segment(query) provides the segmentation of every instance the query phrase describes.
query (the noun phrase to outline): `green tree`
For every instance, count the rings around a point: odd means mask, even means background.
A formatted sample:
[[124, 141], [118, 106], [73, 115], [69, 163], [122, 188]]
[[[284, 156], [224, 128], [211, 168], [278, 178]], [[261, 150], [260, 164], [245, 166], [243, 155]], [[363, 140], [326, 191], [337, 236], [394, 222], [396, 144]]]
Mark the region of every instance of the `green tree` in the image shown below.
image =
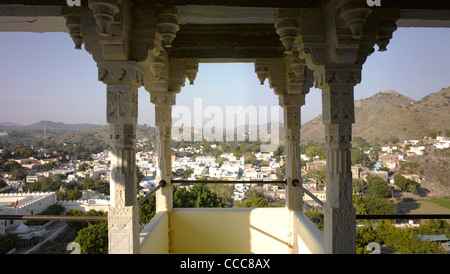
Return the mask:
[[433, 131], [428, 132], [427, 135], [427, 136], [432, 138], [435, 139], [437, 137], [438, 133], [437, 132], [433, 130]]
[[78, 234], [74, 241], [80, 244], [80, 254], [108, 254], [108, 226], [107, 222], [100, 222], [96, 224], [90, 224], [86, 227], [81, 229]]
[[13, 160], [9, 160], [5, 166], [4, 170], [7, 172], [10, 172], [14, 169], [22, 169], [22, 167], [18, 162]]
[[5, 254], [12, 249], [16, 247], [16, 245], [19, 241], [19, 236], [18, 238], [17, 234], [8, 233], [4, 235], [0, 235], [0, 254]]
[[390, 188], [387, 182], [382, 178], [378, 176], [368, 175], [366, 178], [367, 182], [366, 189], [366, 194], [368, 195], [372, 195], [376, 197], [383, 198], [387, 198], [390, 194]]
[[357, 195], [352, 194], [352, 200], [356, 210], [356, 214], [368, 214], [368, 210], [366, 205], [363, 201], [363, 198]]
[[384, 198], [377, 197], [373, 195], [367, 195], [362, 198], [363, 208], [367, 209], [367, 214], [395, 214], [396, 212], [395, 206], [391, 200]]
[[96, 180], [94, 183], [93, 190], [97, 193], [103, 194], [106, 195], [110, 195], [110, 185], [109, 181], [101, 180]]
[[418, 192], [420, 188], [420, 184], [401, 175], [396, 174], [395, 176], [394, 174], [394, 184], [404, 191], [407, 191], [412, 193], [416, 193]]
[[361, 179], [353, 178], [352, 180], [352, 184], [353, 192], [358, 193], [362, 193], [365, 187], [364, 181]]
[[194, 207], [198, 208], [209, 207], [222, 207], [221, 199], [217, 197], [216, 193], [211, 192], [207, 186], [202, 184], [194, 184], [194, 185], [190, 191], [192, 191], [192, 193], [196, 199], [194, 205]]
[[305, 215], [322, 231], [323, 231], [324, 227], [324, 215], [323, 213], [316, 210], [307, 210], [309, 211], [305, 211]]
[[324, 166], [318, 169], [311, 169], [306, 172], [306, 178], [311, 178], [315, 180], [317, 182], [326, 181], [326, 167]]
[[243, 154], [244, 159], [244, 163], [247, 164], [249, 164], [254, 165], [256, 161], [256, 157], [254, 156], [252, 152], [247, 152]]
[[235, 207], [267, 207], [268, 205], [263, 193], [260, 191], [253, 189], [252, 189], [245, 191], [243, 202], [235, 201], [234, 206]]
[[371, 161], [368, 155], [363, 152], [362, 150], [358, 149], [352, 149], [351, 152], [352, 165], [360, 164], [363, 166], [368, 167], [371, 165]]
[[83, 190], [87, 190], [91, 189], [92, 190], [94, 188], [95, 182], [91, 177], [86, 177], [88, 178], [85, 178], [81, 184], [80, 184]]
[[193, 175], [194, 171], [192, 168], [187, 168], [184, 172], [184, 178], [186, 179], [190, 177], [191, 175], [192, 173]]
[[67, 200], [77, 200], [81, 198], [82, 196], [82, 194], [80, 190], [77, 189], [79, 188], [77, 188], [70, 190], [67, 194]]
[[308, 157], [310, 162], [312, 162], [316, 156], [318, 156], [320, 152], [319, 151], [318, 147], [317, 147], [313, 145], [311, 146], [309, 146], [306, 150], [305, 156]]
[[250, 198], [252, 199], [247, 199], [243, 200], [242, 205], [242, 207], [254, 208], [261, 207], [267, 207], [268, 205], [266, 199], [262, 198]]
[[233, 189], [232, 185], [224, 184], [207, 184], [207, 186], [211, 191], [212, 192], [216, 194], [218, 198], [220, 198], [224, 207], [232, 207], [233, 199]]
[[27, 173], [21, 168], [15, 168], [11, 170], [11, 174], [10, 174], [12, 179], [15, 180], [22, 180], [26, 179]]
[[[145, 224], [149, 223], [156, 213], [156, 195], [152, 194], [146, 201], [139, 206], [139, 221], [141, 224]], [[138, 200], [142, 199], [142, 197], [139, 197]], [[174, 199], [174, 205], [175, 203], [175, 197]]]
[[80, 165], [79, 163], [78, 170], [78, 171], [83, 172], [81, 171], [86, 171], [89, 167], [90, 166], [86, 163], [81, 163]]
[[352, 139], [352, 143], [356, 148], [363, 149], [367, 149], [369, 146], [365, 139], [359, 136], [354, 136]]

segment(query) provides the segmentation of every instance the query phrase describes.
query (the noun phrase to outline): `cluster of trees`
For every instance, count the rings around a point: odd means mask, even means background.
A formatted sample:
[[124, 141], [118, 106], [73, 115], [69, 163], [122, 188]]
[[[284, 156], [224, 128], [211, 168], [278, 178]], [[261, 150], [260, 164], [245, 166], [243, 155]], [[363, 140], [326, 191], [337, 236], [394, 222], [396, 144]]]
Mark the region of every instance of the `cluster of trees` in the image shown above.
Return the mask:
[[450, 235], [450, 226], [445, 220], [428, 220], [424, 222], [417, 228], [397, 228], [393, 226], [391, 220], [380, 220], [375, 227], [373, 222], [369, 221], [365, 221], [363, 226], [358, 227], [356, 232], [357, 244], [357, 254], [366, 254], [372, 252], [366, 248], [370, 242], [374, 242], [389, 248], [395, 253], [406, 254], [441, 253], [445, 253], [438, 243], [431, 241], [424, 241], [417, 235], [430, 235], [443, 234]]
[[305, 156], [308, 157], [310, 162], [312, 162], [317, 156], [319, 159], [320, 160], [325, 160], [326, 158], [326, 150], [324, 146], [319, 146], [311, 145], [307, 147], [305, 152]]
[[2, 170], [5, 172], [10, 172], [11, 179], [16, 180], [23, 180], [26, 178], [27, 174], [19, 163], [13, 160], [9, 160], [8, 162], [0, 166], [0, 171]]
[[32, 183], [26, 184], [25, 187], [26, 190], [32, 192], [48, 192], [55, 191], [57, 195], [57, 200], [78, 200], [82, 195], [82, 190], [92, 190], [100, 194], [109, 195], [110, 191], [110, 185], [108, 181], [102, 180], [94, 180], [90, 178], [86, 178], [83, 182], [80, 183], [74, 182], [63, 183], [62, 181], [65, 177], [59, 174], [54, 174], [48, 177], [47, 177], [40, 181]]
[[[108, 254], [108, 227], [107, 222], [93, 222], [83, 221], [81, 222], [69, 222], [69, 226], [76, 231], [77, 231], [77, 235], [73, 241], [80, 244], [80, 254]], [[69, 210], [65, 215], [76, 216], [107, 216], [107, 213], [101, 211], [91, 210], [87, 212], [83, 212], [79, 210]]]
[[381, 177], [372, 175], [368, 175], [365, 182], [359, 179], [353, 179], [353, 188], [354, 192], [359, 193], [364, 193], [364, 195], [353, 195], [353, 202], [357, 211], [357, 214], [396, 214], [396, 209], [392, 201], [388, 200], [391, 194], [391, 188], [385, 180]]
[[60, 186], [63, 191], [59, 190], [56, 191], [58, 200], [77, 200], [81, 198], [82, 194], [82, 190], [91, 190], [98, 194], [109, 195], [110, 193], [110, 185], [109, 181], [103, 180], [94, 180], [88, 177], [80, 183], [74, 182], [64, 183]]
[[[176, 149], [191, 147], [195, 149], [199, 149], [202, 148], [202, 153], [195, 156], [206, 155], [211, 155], [217, 158], [223, 153], [231, 153], [235, 156], [239, 158], [243, 156], [246, 152], [255, 153], [260, 152], [261, 143], [256, 141], [231, 141], [221, 142], [215, 141], [209, 142], [205, 140], [201, 141], [186, 141], [182, 140], [172, 142], [172, 147]], [[179, 156], [179, 152], [177, 151], [172, 153], [176, 156]], [[210, 146], [213, 144], [217, 146], [214, 148]]]
[[[173, 208], [194, 208], [217, 207], [225, 207], [225, 204], [222, 202], [222, 198], [218, 197], [218, 195], [210, 190], [208, 186], [204, 184], [197, 183], [187, 190], [187, 188], [174, 186], [173, 189]], [[140, 223], [145, 224], [149, 222], [153, 218], [156, 213], [156, 197], [153, 193], [146, 201], [140, 205], [139, 209], [140, 217]], [[143, 197], [139, 197], [138, 200], [142, 198]]]
[[107, 142], [103, 142], [84, 140], [83, 142], [71, 143], [57, 143], [53, 140], [34, 140], [33, 143], [33, 147], [35, 150], [42, 149], [46, 149], [47, 153], [55, 156], [56, 157], [63, 157], [64, 160], [67, 156], [70, 158], [75, 158], [81, 160], [91, 160], [91, 154], [94, 154], [109, 148], [109, 144]]
[[[96, 222], [84, 221], [72, 221], [68, 222], [68, 226], [65, 231], [58, 236], [53, 240], [43, 244], [38, 251], [37, 251], [32, 254], [67, 254], [73, 252], [66, 249], [69, 242], [77, 242], [80, 246], [80, 254], [108, 254], [108, 229], [107, 222], [100, 221]], [[107, 212], [92, 210], [88, 212], [83, 212], [79, 210], [69, 210], [65, 215], [72, 216], [107, 216]], [[52, 210], [56, 210], [52, 215], [60, 215], [64, 210], [64, 208], [58, 205], [54, 205]], [[57, 207], [60, 207], [59, 212]]]
[[234, 203], [234, 207], [267, 207], [269, 206], [265, 197], [263, 193], [254, 189], [250, 189], [245, 192], [244, 197], [242, 201], [235, 201]]
[[75, 158], [81, 160], [91, 160], [91, 154], [94, 154], [109, 148], [109, 144], [106, 142], [100, 142], [87, 140], [83, 140], [83, 142], [71, 143], [57, 143], [54, 139], [48, 140], [34, 140], [29, 145], [21, 144], [15, 144], [13, 145], [5, 143], [0, 143], [0, 148], [3, 149], [0, 160], [0, 164], [4, 164], [9, 159], [20, 159], [39, 156], [38, 151], [45, 148], [46, 153], [52, 155], [52, 157], [63, 157], [65, 160], [67, 155], [70, 158]]
[[[423, 221], [419, 227], [409, 228], [396, 228], [393, 224], [392, 220], [380, 220], [376, 224], [372, 221], [360, 221], [361, 225], [356, 228], [356, 236], [357, 254], [367, 254], [372, 252], [367, 248], [370, 243], [374, 242], [390, 249], [392, 253], [408, 254], [439, 253], [445, 253], [438, 243], [430, 241], [424, 241], [417, 235], [436, 235], [445, 234], [448, 238], [450, 235], [450, 225], [444, 220], [429, 220]], [[324, 214], [316, 210], [305, 211], [305, 215], [323, 231], [324, 225]]]
[[394, 184], [400, 188], [401, 189], [405, 191], [413, 193], [417, 193], [418, 192], [420, 188], [420, 184], [416, 182], [401, 175], [397, 175], [394, 175]]
[[5, 254], [14, 248], [15, 248], [19, 240], [18, 236], [16, 234], [8, 233], [4, 235], [0, 235], [0, 254]]

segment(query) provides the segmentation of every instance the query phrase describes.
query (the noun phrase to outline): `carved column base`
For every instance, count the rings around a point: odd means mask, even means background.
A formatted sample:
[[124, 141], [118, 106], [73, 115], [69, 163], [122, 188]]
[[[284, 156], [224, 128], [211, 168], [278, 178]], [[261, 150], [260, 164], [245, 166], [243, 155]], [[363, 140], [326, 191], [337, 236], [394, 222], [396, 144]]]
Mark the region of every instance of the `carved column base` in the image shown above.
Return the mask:
[[108, 236], [109, 240], [108, 245], [110, 254], [140, 254], [139, 228], [139, 210], [137, 206], [116, 207], [110, 206], [108, 216]]
[[356, 254], [356, 209], [352, 207], [344, 208], [343, 207], [337, 208], [330, 207], [330, 206], [327, 202], [324, 206], [324, 214], [325, 218], [324, 223], [324, 233], [325, 253], [330, 254]]

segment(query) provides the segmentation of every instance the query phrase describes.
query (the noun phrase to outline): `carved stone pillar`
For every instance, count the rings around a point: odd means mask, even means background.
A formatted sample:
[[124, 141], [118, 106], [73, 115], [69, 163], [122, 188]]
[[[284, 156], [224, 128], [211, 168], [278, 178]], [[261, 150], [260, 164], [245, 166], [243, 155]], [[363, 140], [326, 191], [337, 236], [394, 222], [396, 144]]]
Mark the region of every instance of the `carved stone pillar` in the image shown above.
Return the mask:
[[285, 149], [286, 153], [285, 174], [286, 183], [285, 192], [285, 206], [289, 213], [288, 226], [289, 236], [288, 240], [289, 252], [292, 252], [292, 248], [296, 245], [297, 239], [293, 232], [294, 230], [294, 211], [303, 211], [303, 191], [292, 183], [295, 178], [301, 183], [302, 182], [301, 171], [300, 142], [301, 112], [301, 108], [305, 103], [305, 94], [283, 94], [279, 96], [279, 104], [283, 109], [285, 132]]
[[351, 144], [351, 127], [355, 120], [354, 113], [354, 103], [353, 88], [361, 79], [361, 65], [325, 65], [314, 72], [317, 87], [322, 89], [322, 93], [323, 123], [325, 127], [325, 140], [327, 151], [326, 190], [327, 201], [324, 206], [325, 228], [324, 226], [325, 246], [325, 253], [342, 253], [347, 254], [356, 252], [356, 212], [352, 202]]
[[171, 130], [172, 120], [171, 115], [172, 107], [175, 103], [176, 94], [173, 92], [151, 92], [151, 101], [155, 106], [155, 124], [157, 132], [156, 150], [157, 158], [157, 162], [156, 185], [162, 180], [166, 180], [166, 186], [159, 189], [156, 193], [156, 211], [171, 211], [173, 206], [173, 194], [171, 182]]
[[291, 183], [295, 179], [302, 183], [301, 172], [300, 141], [301, 115], [301, 108], [305, 103], [305, 97], [313, 83], [313, 76], [311, 71], [306, 67], [306, 63], [298, 57], [297, 53], [290, 55], [283, 59], [257, 59], [255, 62], [255, 71], [261, 84], [264, 84], [265, 78], [269, 79], [270, 86], [279, 99], [279, 104], [283, 109], [285, 132], [286, 162], [285, 167], [285, 177], [287, 182], [286, 186], [285, 205], [290, 213], [288, 224], [289, 238], [288, 240], [289, 252], [292, 252], [292, 247], [295, 246], [297, 239], [293, 233], [294, 229], [294, 224], [293, 217], [295, 211], [303, 210], [303, 191]]
[[286, 155], [285, 172], [287, 184], [286, 187], [285, 203], [287, 208], [292, 211], [298, 210], [302, 210], [303, 206], [303, 192], [297, 187], [292, 184], [292, 180], [297, 179], [301, 182], [301, 169], [300, 146], [301, 109], [305, 102], [305, 94], [284, 94], [279, 96], [279, 105], [283, 108], [285, 131], [285, 145]]
[[107, 86], [107, 121], [110, 126], [110, 143], [112, 151], [110, 189], [111, 197], [108, 217], [109, 253], [135, 254], [139, 252], [140, 248], [139, 241], [139, 210], [137, 202], [137, 190], [135, 156], [135, 147], [136, 129], [138, 109], [138, 88], [142, 83], [142, 69], [133, 62], [117, 62], [111, 61], [98, 63], [99, 71], [99, 80], [103, 81]]

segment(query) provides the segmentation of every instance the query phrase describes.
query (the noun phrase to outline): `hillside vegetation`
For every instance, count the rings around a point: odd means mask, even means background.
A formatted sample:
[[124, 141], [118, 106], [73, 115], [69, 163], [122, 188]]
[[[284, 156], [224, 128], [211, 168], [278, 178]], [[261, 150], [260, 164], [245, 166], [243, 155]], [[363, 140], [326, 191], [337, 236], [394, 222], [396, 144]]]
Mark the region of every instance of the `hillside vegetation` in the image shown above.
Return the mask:
[[[438, 92], [426, 96], [418, 101], [412, 99], [393, 90], [388, 90], [380, 92], [369, 98], [365, 99], [361, 99], [355, 102], [355, 123], [352, 129], [352, 136], [361, 136], [368, 142], [382, 143], [391, 140], [401, 140], [422, 138], [432, 131], [444, 133], [446, 129], [450, 129], [450, 87], [442, 89]], [[323, 126], [320, 115], [314, 119], [302, 125], [301, 133], [302, 142], [307, 142], [310, 140], [323, 140]]]

